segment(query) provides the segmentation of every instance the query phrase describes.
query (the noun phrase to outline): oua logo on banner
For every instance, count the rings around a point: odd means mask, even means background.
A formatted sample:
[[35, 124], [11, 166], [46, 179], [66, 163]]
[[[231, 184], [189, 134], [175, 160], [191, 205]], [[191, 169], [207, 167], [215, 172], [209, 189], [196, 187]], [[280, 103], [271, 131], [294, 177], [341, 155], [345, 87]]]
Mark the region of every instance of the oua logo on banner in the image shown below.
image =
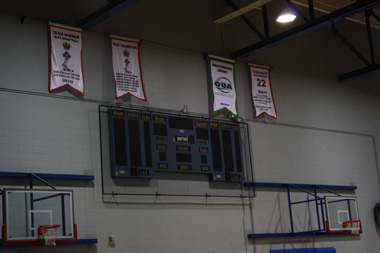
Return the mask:
[[139, 40], [116, 36], [110, 34], [111, 44], [112, 56], [114, 75], [116, 100], [126, 95], [130, 94], [135, 97], [141, 100], [146, 101], [146, 97], [142, 80], [139, 50], [140, 46]]
[[256, 118], [263, 114], [266, 114], [271, 117], [275, 119], [277, 118], [277, 114], [275, 105], [271, 86], [270, 73], [270, 69], [271, 68], [252, 64], [249, 64], [252, 97], [255, 110], [254, 118]]
[[217, 114], [222, 112], [226, 112], [233, 115], [233, 116], [238, 117], [237, 97], [236, 92], [235, 71], [234, 60], [224, 58], [212, 55], [208, 55], [210, 79], [211, 85], [211, 90], [213, 102], [212, 108], [213, 114]]
[[84, 94], [84, 79], [83, 74], [82, 51], [82, 29], [61, 25], [49, 22], [50, 44], [50, 62], [49, 85], [49, 91], [52, 92], [58, 89], [66, 86], [70, 87], [78, 92], [83, 96]]

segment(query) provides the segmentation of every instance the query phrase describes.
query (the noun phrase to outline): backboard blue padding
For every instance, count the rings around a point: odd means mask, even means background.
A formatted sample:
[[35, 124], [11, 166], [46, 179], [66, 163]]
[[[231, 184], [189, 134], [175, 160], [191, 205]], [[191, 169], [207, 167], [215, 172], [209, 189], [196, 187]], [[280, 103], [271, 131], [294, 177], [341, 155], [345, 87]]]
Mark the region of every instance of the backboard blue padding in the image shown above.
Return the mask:
[[270, 250], [270, 253], [336, 253], [336, 252], [335, 248], [331, 247], [327, 247], [329, 248], [310, 248], [292, 249], [286, 249], [274, 250]]
[[[68, 244], [91, 244], [96, 243], [98, 242], [97, 238], [93, 238], [95, 239], [79, 239], [75, 241], [71, 242], [56, 242], [57, 245], [63, 244], [61, 245]], [[0, 247], [4, 247], [19, 246], [41, 246], [41, 243], [33, 243], [15, 244], [4, 244], [3, 245], [2, 240], [0, 240]]]
[[317, 248], [315, 252], [318, 253], [336, 253], [336, 252], [335, 248], [331, 247], [332, 248]]
[[[90, 175], [85, 175], [65, 174], [59, 174], [39, 173], [34, 173], [34, 175], [40, 177], [40, 178], [59, 179], [69, 179], [88, 180], [94, 180], [94, 176]], [[20, 178], [18, 177], [25, 178], [30, 177], [31, 173], [23, 172], [0, 172], [0, 177], [15, 177]]]

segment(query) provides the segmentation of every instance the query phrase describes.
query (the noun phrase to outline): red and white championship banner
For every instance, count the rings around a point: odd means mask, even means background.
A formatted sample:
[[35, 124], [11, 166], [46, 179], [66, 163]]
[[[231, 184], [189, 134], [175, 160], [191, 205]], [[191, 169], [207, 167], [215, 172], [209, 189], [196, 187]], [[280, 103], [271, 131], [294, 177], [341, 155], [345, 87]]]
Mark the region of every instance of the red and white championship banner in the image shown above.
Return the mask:
[[146, 98], [142, 80], [141, 70], [139, 49], [140, 45], [139, 40], [132, 39], [111, 35], [111, 45], [113, 66], [115, 83], [116, 100], [126, 95], [130, 94], [135, 97], [146, 102]]
[[50, 44], [50, 62], [49, 85], [49, 91], [51, 92], [65, 86], [68, 86], [79, 92], [80, 94], [84, 95], [84, 79], [83, 74], [82, 51], [82, 30], [78, 28], [70, 27], [49, 22]]
[[263, 114], [266, 114], [271, 117], [275, 119], [277, 118], [277, 114], [274, 100], [271, 86], [270, 73], [270, 68], [251, 64], [249, 64], [250, 75], [251, 83], [251, 89], [254, 107], [255, 109], [255, 114], [254, 118], [256, 118]]

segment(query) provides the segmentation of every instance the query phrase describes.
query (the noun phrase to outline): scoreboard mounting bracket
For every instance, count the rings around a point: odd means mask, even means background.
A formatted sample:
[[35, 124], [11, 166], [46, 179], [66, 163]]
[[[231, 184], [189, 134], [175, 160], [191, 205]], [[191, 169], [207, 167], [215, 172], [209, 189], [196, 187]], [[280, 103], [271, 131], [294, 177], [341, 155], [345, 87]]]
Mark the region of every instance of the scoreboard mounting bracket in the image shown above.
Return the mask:
[[141, 110], [120, 108], [108, 108], [108, 117], [111, 171], [112, 178], [155, 178], [156, 173], [161, 171], [168, 172], [208, 174], [211, 181], [222, 181], [241, 182], [245, 180], [241, 131], [240, 123], [197, 117], [171, 114], [160, 112], [150, 112]]

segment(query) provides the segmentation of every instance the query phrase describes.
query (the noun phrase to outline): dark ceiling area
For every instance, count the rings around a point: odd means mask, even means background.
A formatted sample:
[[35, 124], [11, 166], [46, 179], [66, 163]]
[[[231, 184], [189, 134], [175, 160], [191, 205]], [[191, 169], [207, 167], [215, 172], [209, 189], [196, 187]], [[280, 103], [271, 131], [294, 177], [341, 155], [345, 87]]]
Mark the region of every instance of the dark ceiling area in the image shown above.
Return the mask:
[[[181, 1], [165, 0], [60, 0], [53, 1], [39, 0], [1, 0], [1, 13], [20, 16], [20, 23], [26, 22], [30, 19], [46, 22], [53, 22], [76, 27], [95, 32], [130, 37], [165, 45], [205, 53], [211, 53], [241, 61], [248, 62], [258, 54], [292, 40], [296, 40], [300, 37], [326, 27], [331, 27], [332, 33], [340, 42], [360, 63], [356, 69], [349, 69], [345, 72], [337, 74], [337, 81], [380, 97], [380, 89], [373, 84], [362, 85], [357, 79], [366, 80], [367, 75], [380, 71], [380, 53], [376, 43], [380, 36], [380, 1], [368, 0], [249, 0], [185, 0]], [[279, 25], [274, 19], [284, 7], [291, 9], [298, 16], [294, 23], [286, 25]], [[365, 37], [359, 45], [352, 41], [358, 40], [355, 35], [344, 33], [348, 28], [341, 29], [340, 23], [351, 23], [363, 30]]]

